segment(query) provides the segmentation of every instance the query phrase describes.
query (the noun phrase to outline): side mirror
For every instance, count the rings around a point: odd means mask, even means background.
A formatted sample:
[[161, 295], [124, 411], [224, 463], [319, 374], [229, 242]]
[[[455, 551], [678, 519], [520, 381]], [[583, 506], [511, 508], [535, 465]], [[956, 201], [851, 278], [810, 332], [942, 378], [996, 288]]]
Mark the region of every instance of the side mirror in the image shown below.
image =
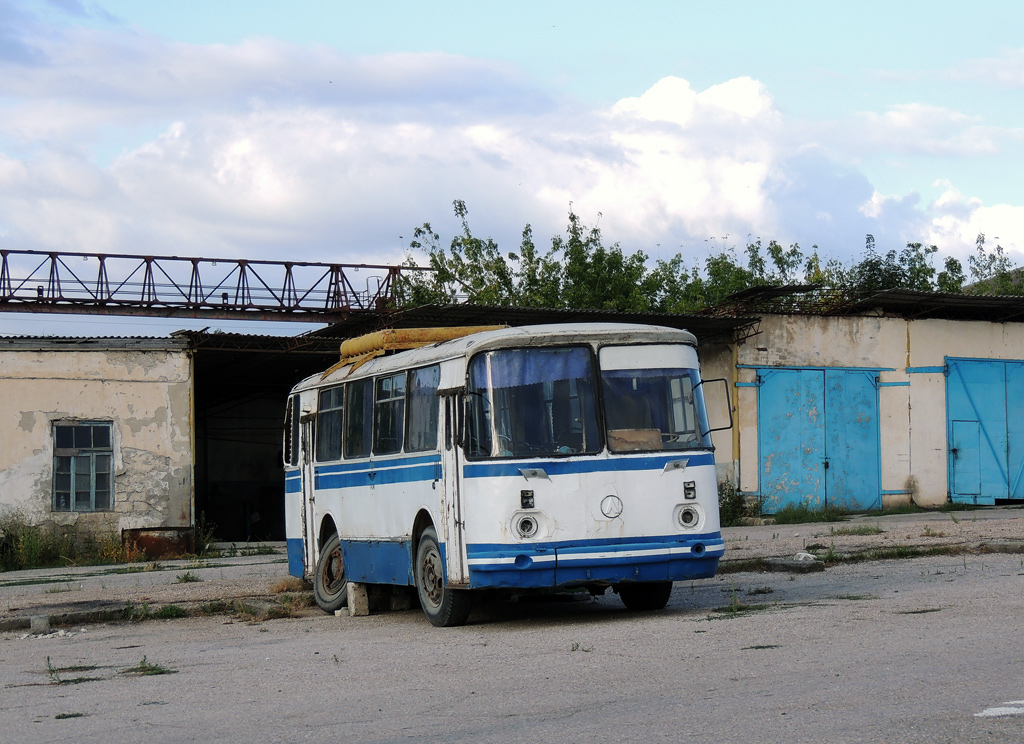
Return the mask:
[[[711, 412], [713, 407], [718, 412], [724, 405], [725, 415], [714, 417], [720, 420], [727, 418], [728, 424], [724, 426], [712, 427], [702, 433], [702, 437], [714, 431], [728, 430], [733, 427], [732, 409], [729, 391], [729, 381], [724, 378], [717, 378], [709, 380], [703, 380], [694, 388], [707, 387], [703, 394], [709, 427], [712, 419]], [[712, 391], [718, 390], [717, 383], [722, 385], [720, 396]], [[714, 399], [718, 404], [713, 406], [708, 403], [709, 398]], [[708, 392], [713, 393], [708, 396]]]

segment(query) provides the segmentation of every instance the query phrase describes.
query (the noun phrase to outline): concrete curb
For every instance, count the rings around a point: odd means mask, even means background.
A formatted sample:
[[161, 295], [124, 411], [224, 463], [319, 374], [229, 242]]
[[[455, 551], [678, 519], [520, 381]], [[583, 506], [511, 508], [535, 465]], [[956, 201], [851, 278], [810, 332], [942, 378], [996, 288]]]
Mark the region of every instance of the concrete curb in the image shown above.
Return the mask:
[[[259, 620], [267, 620], [281, 617], [282, 604], [271, 597], [257, 596], [214, 601], [147, 603], [143, 605], [131, 602], [90, 602], [88, 607], [47, 614], [36, 612], [0, 619], [0, 632], [11, 632], [27, 630], [33, 634], [48, 633], [54, 626], [82, 625], [118, 621], [134, 621], [172, 619], [176, 617], [160, 617], [159, 613], [165, 607], [179, 607], [190, 615], [201, 614], [246, 613]], [[207, 613], [198, 613], [202, 607], [216, 607]]]

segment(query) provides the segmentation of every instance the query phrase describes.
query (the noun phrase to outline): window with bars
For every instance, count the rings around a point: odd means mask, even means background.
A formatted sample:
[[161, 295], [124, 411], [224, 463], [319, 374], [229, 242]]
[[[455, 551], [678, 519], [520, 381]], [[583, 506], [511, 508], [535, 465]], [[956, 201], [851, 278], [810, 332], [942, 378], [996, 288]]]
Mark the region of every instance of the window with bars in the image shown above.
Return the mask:
[[113, 507], [112, 444], [112, 424], [108, 422], [85, 422], [81, 423], [58, 423], [53, 426], [54, 453], [53, 511], [98, 511], [109, 510]]

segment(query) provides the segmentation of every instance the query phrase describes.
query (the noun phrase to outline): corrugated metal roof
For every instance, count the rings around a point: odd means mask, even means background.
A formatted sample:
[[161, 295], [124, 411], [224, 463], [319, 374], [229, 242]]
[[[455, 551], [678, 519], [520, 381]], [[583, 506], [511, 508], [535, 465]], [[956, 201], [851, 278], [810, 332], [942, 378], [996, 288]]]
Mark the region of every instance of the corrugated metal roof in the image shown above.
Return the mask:
[[17, 350], [54, 350], [71, 351], [94, 350], [123, 350], [127, 349], [146, 350], [186, 350], [189, 346], [188, 339], [143, 337], [67, 337], [45, 336], [14, 336], [10, 337], [0, 337], [0, 349]]
[[926, 318], [999, 322], [1024, 322], [1024, 296], [969, 295], [897, 289], [866, 292], [836, 290], [814, 285], [792, 285], [783, 287], [754, 287], [735, 294], [709, 311], [730, 315], [763, 314], [844, 315], [882, 314], [909, 319]]
[[364, 314], [310, 333], [311, 336], [322, 335], [338, 337], [352, 337], [387, 328], [406, 328], [498, 324], [513, 326], [583, 322], [610, 322], [658, 325], [690, 331], [701, 341], [733, 337], [735, 331], [756, 325], [758, 318], [744, 315], [677, 314], [661, 313], [626, 313], [603, 310], [576, 310], [485, 306], [465, 304], [451, 305], [430, 305], [395, 311]]

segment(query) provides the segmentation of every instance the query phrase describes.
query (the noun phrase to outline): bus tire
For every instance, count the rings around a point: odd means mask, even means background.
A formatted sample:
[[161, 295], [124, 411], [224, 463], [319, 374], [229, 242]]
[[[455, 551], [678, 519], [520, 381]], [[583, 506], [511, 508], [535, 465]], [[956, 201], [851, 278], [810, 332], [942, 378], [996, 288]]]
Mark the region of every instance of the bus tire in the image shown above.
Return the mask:
[[314, 579], [314, 597], [317, 605], [326, 612], [333, 613], [347, 604], [347, 581], [345, 575], [343, 557], [339, 536], [335, 533], [327, 540], [322, 549], [316, 567]]
[[672, 589], [672, 582], [647, 582], [625, 583], [618, 585], [616, 589], [625, 607], [630, 610], [641, 611], [647, 611], [663, 609], [667, 605]]
[[453, 589], [445, 585], [444, 572], [444, 565], [435, 530], [432, 526], [428, 526], [421, 532], [414, 567], [414, 575], [418, 597], [422, 608], [432, 625], [439, 627], [451, 627], [465, 624], [471, 609], [472, 601], [468, 590]]

